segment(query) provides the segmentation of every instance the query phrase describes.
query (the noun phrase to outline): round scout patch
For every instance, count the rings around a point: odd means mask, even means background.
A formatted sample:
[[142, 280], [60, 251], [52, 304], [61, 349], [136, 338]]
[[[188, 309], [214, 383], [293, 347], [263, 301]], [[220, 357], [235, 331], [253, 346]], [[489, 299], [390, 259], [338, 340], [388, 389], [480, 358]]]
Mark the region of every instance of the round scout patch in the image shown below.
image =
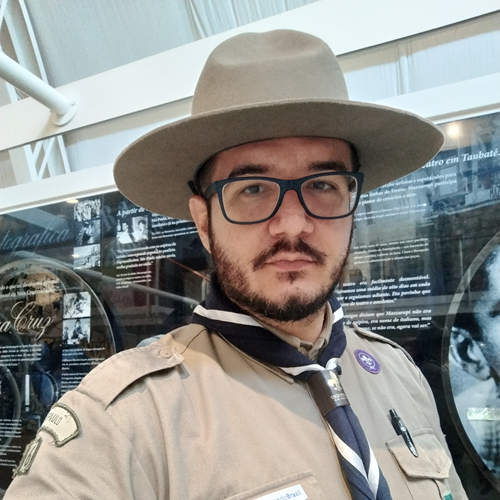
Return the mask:
[[378, 374], [381, 369], [381, 365], [372, 355], [367, 352], [360, 349], [356, 349], [354, 353], [358, 362], [364, 369], [373, 374]]

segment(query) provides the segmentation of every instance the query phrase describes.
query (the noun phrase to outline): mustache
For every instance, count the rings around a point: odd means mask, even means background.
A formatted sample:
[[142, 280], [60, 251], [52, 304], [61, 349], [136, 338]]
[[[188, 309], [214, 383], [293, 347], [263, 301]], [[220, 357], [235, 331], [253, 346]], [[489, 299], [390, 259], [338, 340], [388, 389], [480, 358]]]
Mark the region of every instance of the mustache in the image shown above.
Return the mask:
[[302, 240], [298, 240], [294, 243], [284, 239], [276, 242], [273, 246], [259, 254], [253, 261], [253, 270], [255, 271], [261, 268], [266, 264], [267, 260], [284, 251], [300, 253], [305, 255], [311, 258], [320, 265], [324, 265], [326, 258], [326, 254], [314, 248], [306, 243]]

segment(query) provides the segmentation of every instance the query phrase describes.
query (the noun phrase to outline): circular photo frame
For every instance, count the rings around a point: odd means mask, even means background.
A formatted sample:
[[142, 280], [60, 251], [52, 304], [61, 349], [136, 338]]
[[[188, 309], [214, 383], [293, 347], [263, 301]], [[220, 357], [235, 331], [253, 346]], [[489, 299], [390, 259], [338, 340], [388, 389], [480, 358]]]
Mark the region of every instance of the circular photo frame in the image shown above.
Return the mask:
[[445, 325], [445, 333], [443, 341], [443, 365], [448, 367], [448, 378], [444, 377], [445, 391], [448, 407], [459, 435], [467, 451], [478, 467], [492, 485], [500, 492], [500, 231], [487, 243], [474, 259], [464, 274], [450, 305]]
[[75, 388], [90, 370], [115, 353], [116, 345], [109, 319], [97, 295], [80, 276], [60, 262], [45, 258], [26, 258], [9, 263], [0, 268], [0, 422], [2, 429], [0, 436], [0, 451], [2, 459], [0, 470], [0, 492], [7, 488], [11, 480], [12, 468], [16, 466], [26, 445], [33, 439], [51, 407], [66, 392]]

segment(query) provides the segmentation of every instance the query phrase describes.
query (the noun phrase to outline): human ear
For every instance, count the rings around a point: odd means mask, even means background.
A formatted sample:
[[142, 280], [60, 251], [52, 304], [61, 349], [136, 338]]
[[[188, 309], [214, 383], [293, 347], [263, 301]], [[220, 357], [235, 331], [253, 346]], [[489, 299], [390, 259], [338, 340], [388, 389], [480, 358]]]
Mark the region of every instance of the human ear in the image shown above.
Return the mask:
[[205, 199], [198, 195], [192, 195], [189, 200], [189, 206], [192, 217], [198, 231], [198, 233], [203, 245], [208, 252], [211, 253], [210, 246], [210, 241], [208, 227], [208, 210], [207, 203]]

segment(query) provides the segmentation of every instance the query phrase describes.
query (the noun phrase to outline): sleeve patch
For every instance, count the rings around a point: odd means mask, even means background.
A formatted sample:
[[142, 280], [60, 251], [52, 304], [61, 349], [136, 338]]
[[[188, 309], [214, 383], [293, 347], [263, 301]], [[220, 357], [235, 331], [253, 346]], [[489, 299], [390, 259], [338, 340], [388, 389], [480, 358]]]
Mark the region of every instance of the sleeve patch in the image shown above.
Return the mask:
[[26, 474], [29, 470], [41, 445], [42, 439], [41, 437], [37, 437], [29, 443], [26, 447], [20, 462], [18, 466], [13, 469], [13, 477]]
[[79, 435], [81, 427], [78, 418], [73, 410], [63, 403], [55, 403], [52, 407], [49, 413], [45, 419], [39, 431], [45, 431], [51, 435], [54, 439], [56, 446], [60, 447]]

